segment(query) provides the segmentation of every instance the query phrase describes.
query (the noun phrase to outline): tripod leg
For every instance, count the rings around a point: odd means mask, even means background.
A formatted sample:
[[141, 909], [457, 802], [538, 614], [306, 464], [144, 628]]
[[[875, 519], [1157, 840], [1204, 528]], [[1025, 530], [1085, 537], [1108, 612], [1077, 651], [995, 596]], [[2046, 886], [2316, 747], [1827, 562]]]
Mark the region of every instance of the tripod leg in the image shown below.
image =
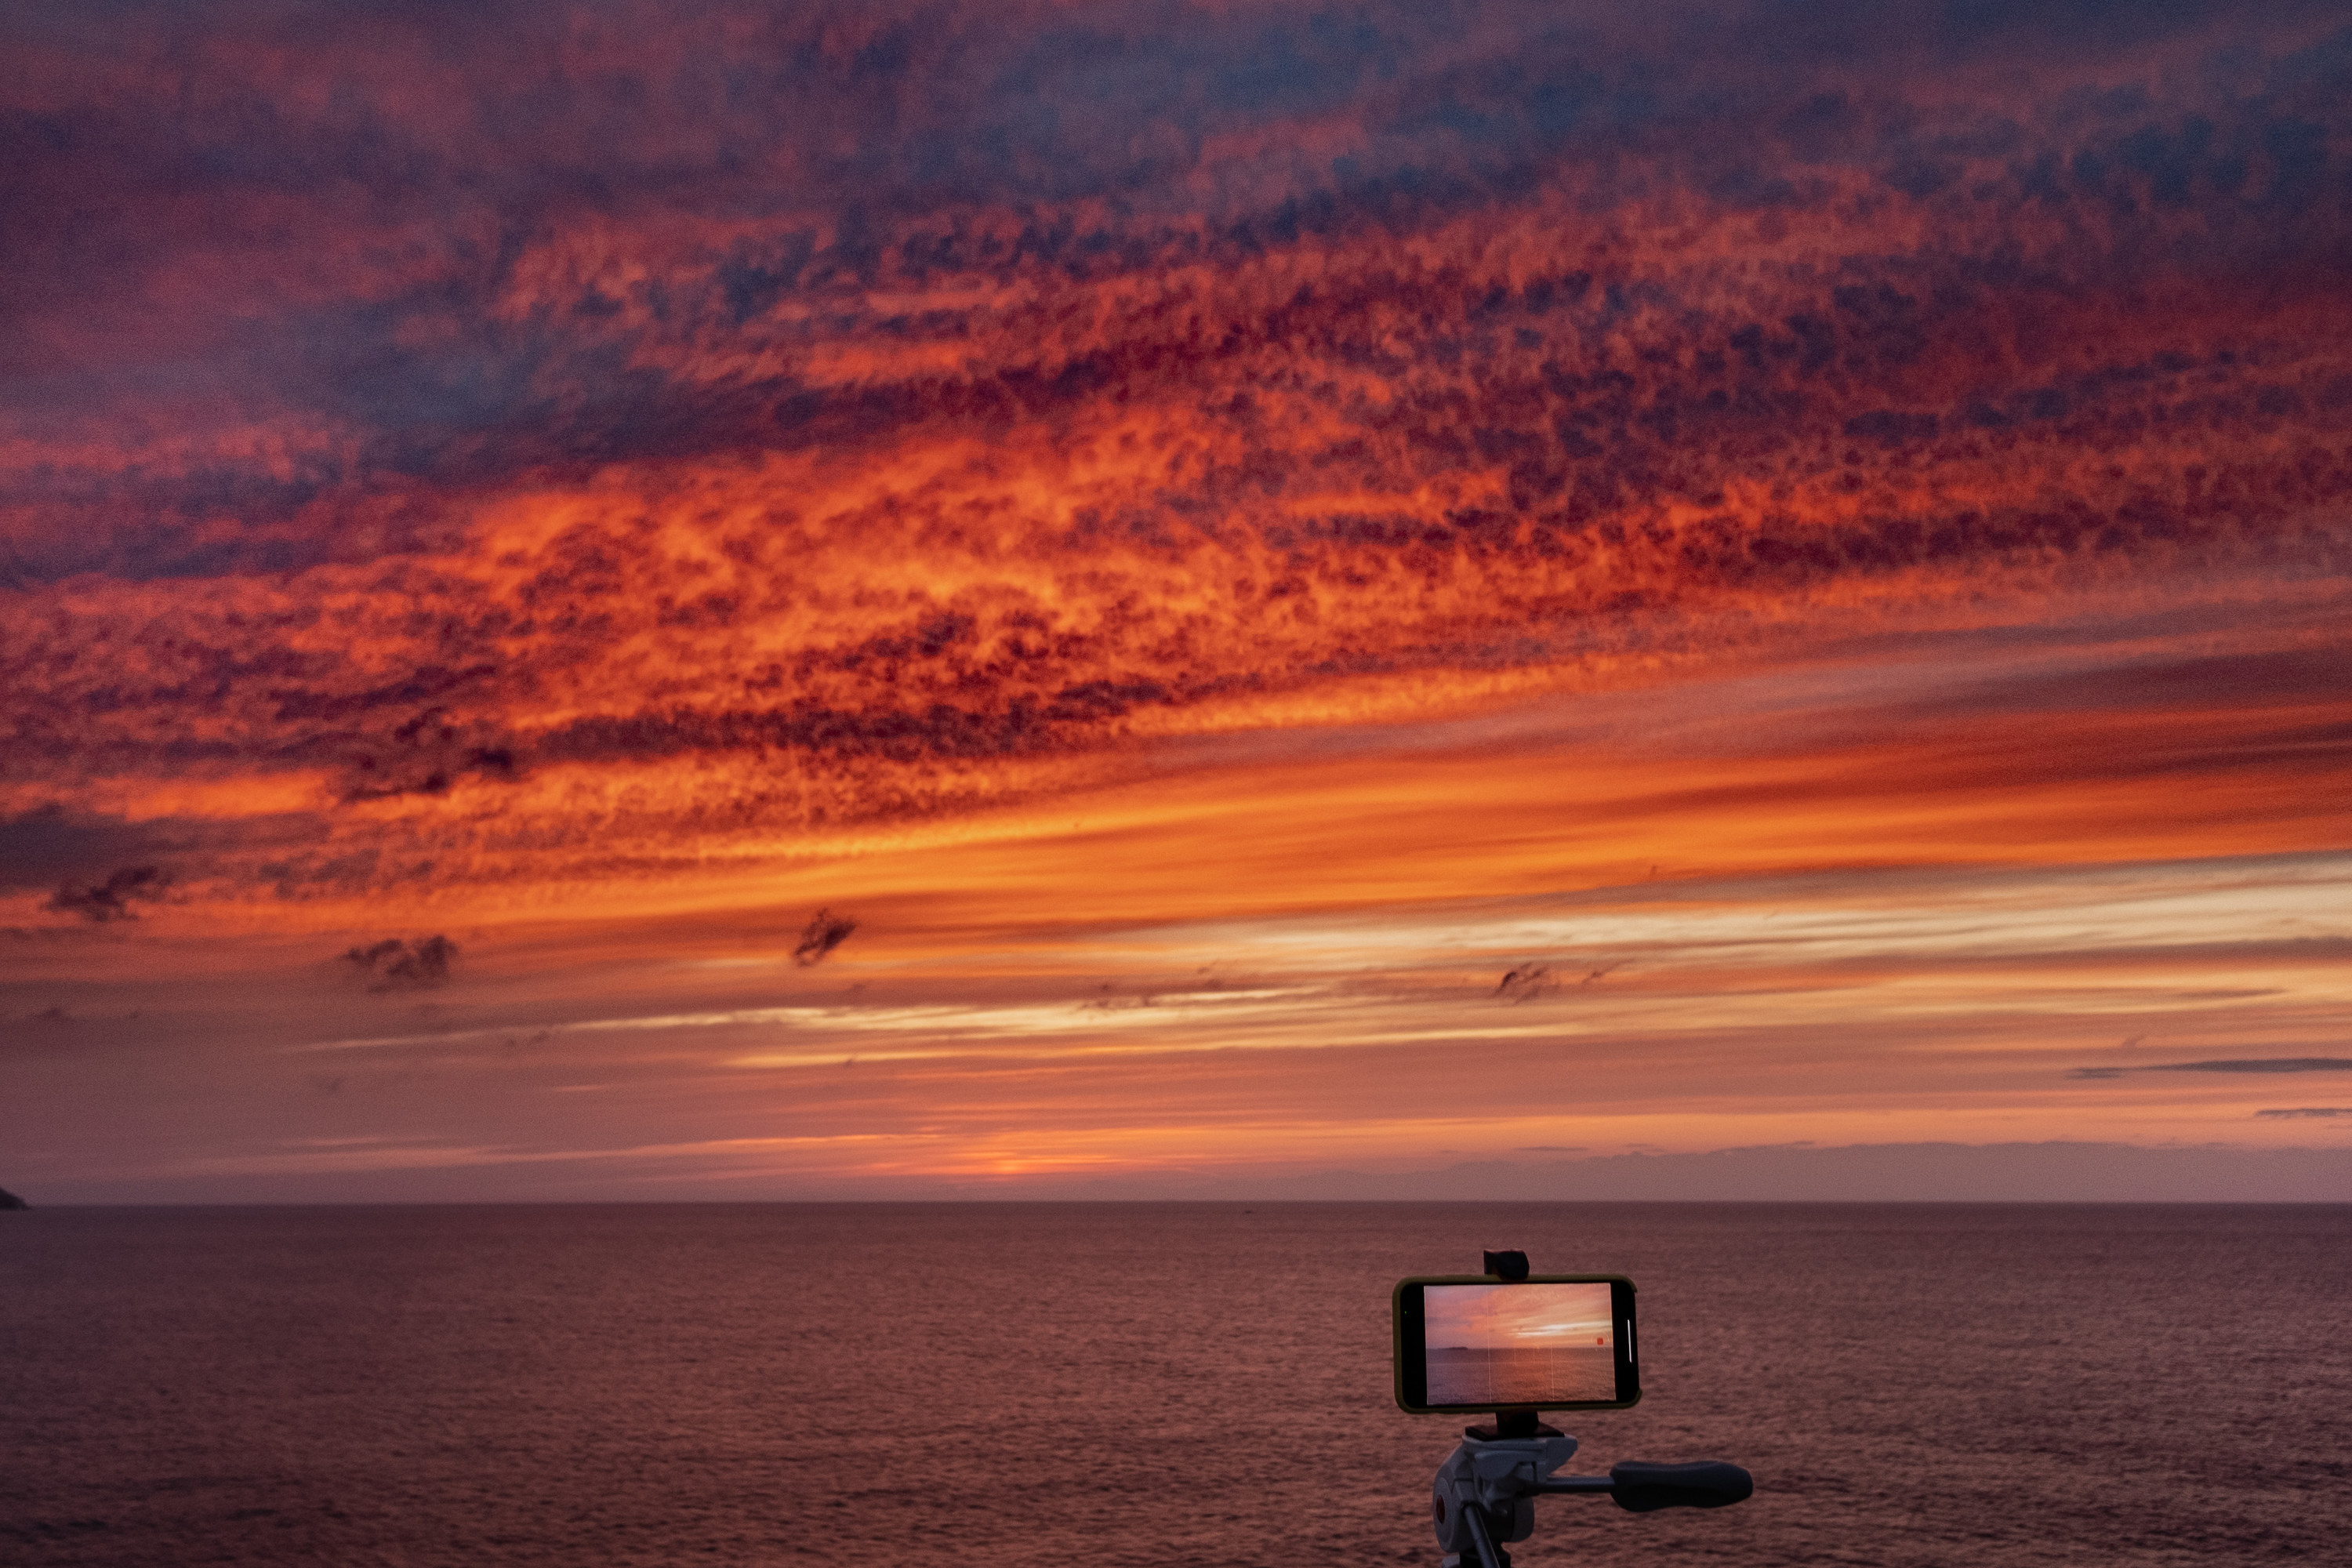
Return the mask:
[[1475, 1547], [1481, 1568], [1508, 1568], [1510, 1559], [1496, 1546], [1492, 1539], [1483, 1510], [1474, 1504], [1464, 1509], [1462, 1516], [1469, 1530]]

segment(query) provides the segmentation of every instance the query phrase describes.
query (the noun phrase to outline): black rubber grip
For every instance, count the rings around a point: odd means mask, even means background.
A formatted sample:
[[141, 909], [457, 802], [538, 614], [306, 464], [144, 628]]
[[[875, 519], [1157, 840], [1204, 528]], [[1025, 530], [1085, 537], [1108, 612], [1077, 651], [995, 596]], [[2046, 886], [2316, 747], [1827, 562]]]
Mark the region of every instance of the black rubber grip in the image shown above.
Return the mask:
[[1620, 1508], [1637, 1512], [1676, 1507], [1713, 1508], [1730, 1505], [1749, 1499], [1754, 1489], [1751, 1473], [1738, 1466], [1717, 1460], [1672, 1465], [1627, 1460], [1613, 1466], [1610, 1473], [1612, 1498]]

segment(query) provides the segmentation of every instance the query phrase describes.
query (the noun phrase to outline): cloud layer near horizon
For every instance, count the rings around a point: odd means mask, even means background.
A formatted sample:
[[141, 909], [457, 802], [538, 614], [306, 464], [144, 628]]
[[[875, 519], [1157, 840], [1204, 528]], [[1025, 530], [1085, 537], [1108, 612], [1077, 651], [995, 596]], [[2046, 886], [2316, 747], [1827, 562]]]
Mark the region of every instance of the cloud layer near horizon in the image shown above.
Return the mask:
[[[100, 7], [13, 20], [1, 73], [0, 898], [12, 1030], [96, 986], [205, 968], [315, 989], [320, 1012], [424, 1004], [341, 992], [303, 966], [391, 942], [457, 944], [433, 1006], [590, 950], [740, 957], [837, 908], [858, 928], [824, 968], [745, 1002], [778, 1006], [875, 951], [930, 969], [938, 1005], [998, 1006], [991, 975], [1056, 946], [1201, 921], [1338, 918], [1424, 930], [1430, 910], [1586, 889], [1962, 866], [2257, 864], [2346, 847], [2352, 674], [2343, 611], [2352, 539], [2352, 37], [2336, 8], [1969, 5], [1096, 5]], [[2295, 1021], [2231, 1033], [2254, 1057], [2340, 1055], [2344, 1016], [2311, 994]], [[657, 1016], [707, 1010], [676, 976], [636, 997]], [[1037, 984], [1075, 998], [1097, 969], [1054, 958]], [[280, 1041], [276, 1002], [220, 1000]], [[2263, 1137], [2321, 1137], [2327, 1123], [2273, 1117]]]

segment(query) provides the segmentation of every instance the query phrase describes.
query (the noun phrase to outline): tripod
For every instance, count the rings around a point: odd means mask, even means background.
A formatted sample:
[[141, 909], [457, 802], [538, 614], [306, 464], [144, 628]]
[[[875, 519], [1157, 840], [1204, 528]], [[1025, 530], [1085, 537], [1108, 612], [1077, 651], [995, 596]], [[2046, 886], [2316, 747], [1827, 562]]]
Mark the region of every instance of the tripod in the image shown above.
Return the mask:
[[1752, 1494], [1753, 1481], [1747, 1469], [1717, 1460], [1676, 1465], [1622, 1460], [1605, 1476], [1554, 1476], [1554, 1472], [1574, 1454], [1579, 1441], [1529, 1417], [1529, 1435], [1499, 1436], [1496, 1426], [1475, 1426], [1438, 1470], [1433, 1483], [1433, 1519], [1446, 1568], [1509, 1568], [1510, 1557], [1499, 1543], [1525, 1541], [1534, 1532], [1534, 1498], [1542, 1495], [1604, 1495], [1622, 1509], [1639, 1513], [1671, 1507], [1719, 1507], [1741, 1501]]
[[[1621, 1509], [1640, 1513], [1673, 1507], [1720, 1507], [1742, 1501], [1753, 1493], [1752, 1477], [1741, 1467], [1719, 1461], [1671, 1464], [1621, 1460], [1606, 1476], [1555, 1476], [1576, 1451], [1579, 1440], [1540, 1422], [1533, 1410], [1497, 1412], [1493, 1423], [1467, 1427], [1463, 1440], [1439, 1468], [1433, 1485], [1433, 1521], [1448, 1568], [1509, 1568], [1510, 1558], [1500, 1543], [1525, 1541], [1534, 1532], [1534, 1498], [1543, 1495], [1599, 1495], [1612, 1498]], [[1523, 1253], [1487, 1253], [1486, 1272], [1503, 1280], [1526, 1279], [1528, 1267]]]

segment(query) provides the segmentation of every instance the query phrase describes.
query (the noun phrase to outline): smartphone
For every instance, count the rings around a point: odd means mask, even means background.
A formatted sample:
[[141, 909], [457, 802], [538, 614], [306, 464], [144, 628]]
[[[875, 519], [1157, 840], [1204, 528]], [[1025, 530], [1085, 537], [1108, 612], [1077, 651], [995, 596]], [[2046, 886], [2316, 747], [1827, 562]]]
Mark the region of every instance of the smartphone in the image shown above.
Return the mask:
[[1490, 1412], [1628, 1407], [1641, 1399], [1634, 1331], [1634, 1285], [1622, 1275], [1538, 1276], [1508, 1283], [1484, 1275], [1416, 1278], [1401, 1281], [1393, 1289], [1395, 1396], [1400, 1407], [1413, 1413]]

